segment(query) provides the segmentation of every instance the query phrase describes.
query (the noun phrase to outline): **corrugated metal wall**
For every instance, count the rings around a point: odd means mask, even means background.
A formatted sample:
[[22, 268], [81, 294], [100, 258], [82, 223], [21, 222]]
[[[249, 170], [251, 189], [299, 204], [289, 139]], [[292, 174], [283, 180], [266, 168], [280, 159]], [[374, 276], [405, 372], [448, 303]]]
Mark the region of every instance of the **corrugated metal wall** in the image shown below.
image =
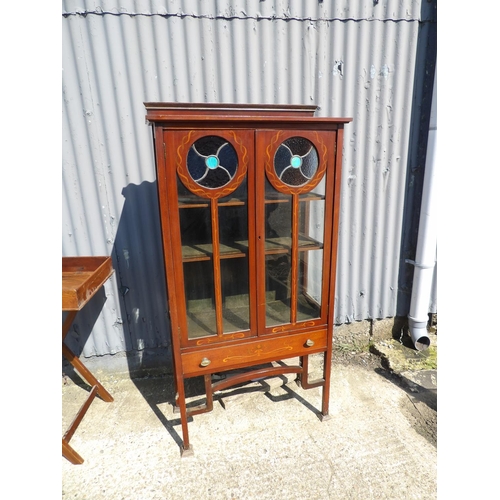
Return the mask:
[[85, 356], [169, 346], [169, 333], [158, 214], [151, 127], [145, 122], [144, 101], [318, 104], [320, 116], [350, 116], [355, 120], [345, 128], [345, 135], [336, 308], [336, 322], [407, 315], [413, 268], [403, 261], [414, 256], [435, 58], [436, 2], [400, 0], [277, 1], [260, 0], [194, 1], [68, 0], [63, 2], [63, 220], [62, 229], [63, 255], [112, 255], [116, 273], [106, 286], [106, 299], [80, 312], [67, 343]]

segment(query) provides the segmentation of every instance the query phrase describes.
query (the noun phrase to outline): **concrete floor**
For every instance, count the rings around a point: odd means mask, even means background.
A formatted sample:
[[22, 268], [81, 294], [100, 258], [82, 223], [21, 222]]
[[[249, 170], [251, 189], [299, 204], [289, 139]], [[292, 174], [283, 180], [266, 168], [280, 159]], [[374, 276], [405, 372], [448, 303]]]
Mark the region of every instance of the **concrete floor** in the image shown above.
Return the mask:
[[[213, 412], [194, 416], [188, 425], [194, 456], [180, 458], [180, 446], [182, 433], [178, 414], [173, 413], [173, 379], [168, 375], [132, 380], [126, 376], [109, 375], [98, 377], [116, 401], [108, 404], [96, 398], [71, 440], [71, 446], [86, 460], [80, 465], [72, 465], [62, 457], [62, 498], [79, 500], [220, 499], [226, 500], [337, 499], [433, 499], [437, 497], [436, 396], [435, 373], [420, 373], [420, 377], [395, 376], [373, 361], [374, 354], [365, 353], [351, 362], [333, 363], [330, 408], [331, 420], [321, 422], [317, 415], [321, 402], [321, 389], [302, 390], [293, 380], [282, 377], [251, 383], [242, 388], [225, 391], [215, 402]], [[89, 389], [65, 377], [62, 388], [63, 415], [62, 430], [64, 434], [87, 395]], [[199, 399], [196, 384], [189, 388], [194, 399]], [[425, 380], [431, 380], [431, 386], [425, 387]], [[313, 363], [313, 371], [321, 368]]]

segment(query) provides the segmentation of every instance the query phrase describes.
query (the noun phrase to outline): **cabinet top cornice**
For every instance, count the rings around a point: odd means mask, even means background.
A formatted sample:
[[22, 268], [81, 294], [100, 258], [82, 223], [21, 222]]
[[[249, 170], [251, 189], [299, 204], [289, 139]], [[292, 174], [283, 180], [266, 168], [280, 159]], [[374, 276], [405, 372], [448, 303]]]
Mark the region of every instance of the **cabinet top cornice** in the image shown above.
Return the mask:
[[295, 105], [285, 104], [281, 105], [269, 104], [231, 104], [209, 103], [180, 103], [158, 102], [145, 102], [147, 112], [146, 119], [152, 122], [168, 122], [176, 125], [182, 122], [197, 122], [201, 124], [215, 121], [220, 122], [224, 121], [229, 123], [246, 122], [253, 122], [257, 125], [271, 122], [276, 123], [290, 124], [294, 123], [332, 125], [338, 125], [350, 122], [353, 118], [313, 117], [319, 107], [312, 105]]

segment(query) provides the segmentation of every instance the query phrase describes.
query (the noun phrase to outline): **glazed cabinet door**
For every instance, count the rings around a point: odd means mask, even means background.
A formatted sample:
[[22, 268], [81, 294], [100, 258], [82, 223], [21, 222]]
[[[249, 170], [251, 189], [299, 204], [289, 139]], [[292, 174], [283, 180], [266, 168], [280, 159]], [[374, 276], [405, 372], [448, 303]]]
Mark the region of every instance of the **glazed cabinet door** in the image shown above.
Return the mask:
[[326, 325], [327, 321], [331, 256], [332, 221], [336, 132], [324, 132], [291, 130], [287, 131], [257, 131], [257, 163], [260, 167], [256, 173], [258, 226], [258, 293], [260, 331], [268, 334], [316, 327]]
[[165, 160], [164, 178], [158, 180], [165, 183], [167, 213], [162, 214], [162, 221], [167, 218], [168, 232], [175, 279], [169, 283], [169, 301], [174, 300], [175, 315], [182, 346], [208, 345], [222, 341], [239, 339], [256, 335], [257, 329], [256, 309], [255, 250], [254, 130], [164, 130]]

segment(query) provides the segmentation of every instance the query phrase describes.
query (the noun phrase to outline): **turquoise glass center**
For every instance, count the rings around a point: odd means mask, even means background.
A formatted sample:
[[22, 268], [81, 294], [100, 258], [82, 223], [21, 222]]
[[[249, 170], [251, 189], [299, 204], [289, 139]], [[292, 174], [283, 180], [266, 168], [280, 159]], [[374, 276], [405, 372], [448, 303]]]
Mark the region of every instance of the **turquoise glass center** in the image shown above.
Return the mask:
[[302, 162], [302, 158], [299, 156], [294, 155], [291, 159], [291, 166], [294, 168], [298, 168], [301, 166]]
[[211, 155], [212, 156], [208, 156], [205, 161], [206, 165], [209, 169], [215, 169], [218, 167], [219, 163], [217, 156]]

